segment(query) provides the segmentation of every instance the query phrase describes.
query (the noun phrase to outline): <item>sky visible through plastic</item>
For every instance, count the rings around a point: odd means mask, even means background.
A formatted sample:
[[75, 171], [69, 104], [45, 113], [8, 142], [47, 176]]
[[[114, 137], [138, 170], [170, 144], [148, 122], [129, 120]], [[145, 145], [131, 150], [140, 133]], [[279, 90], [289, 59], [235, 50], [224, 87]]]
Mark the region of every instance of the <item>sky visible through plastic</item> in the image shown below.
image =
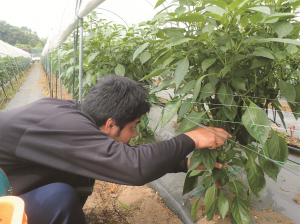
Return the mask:
[[[36, 31], [39, 37], [44, 38], [48, 37], [52, 29], [55, 29], [60, 22], [65, 9], [65, 7], [70, 0], [53, 0], [49, 1], [41, 0], [10, 0], [8, 1], [2, 1], [0, 9], [0, 20], [3, 20], [12, 25], [19, 27], [25, 26], [29, 28], [33, 31]], [[155, 10], [154, 9], [157, 0], [106, 0], [96, 8], [97, 11], [103, 14], [103, 18], [113, 21], [113, 22], [125, 25], [125, 24], [116, 14], [123, 18], [129, 26], [130, 25], [143, 21], [145, 21], [152, 18], [162, 7]], [[166, 5], [172, 1], [167, 0], [165, 4]], [[89, 0], [82, 0], [82, 2], [89, 2]], [[70, 1], [76, 2], [76, 0], [72, 0]], [[75, 11], [75, 8], [70, 10]]]

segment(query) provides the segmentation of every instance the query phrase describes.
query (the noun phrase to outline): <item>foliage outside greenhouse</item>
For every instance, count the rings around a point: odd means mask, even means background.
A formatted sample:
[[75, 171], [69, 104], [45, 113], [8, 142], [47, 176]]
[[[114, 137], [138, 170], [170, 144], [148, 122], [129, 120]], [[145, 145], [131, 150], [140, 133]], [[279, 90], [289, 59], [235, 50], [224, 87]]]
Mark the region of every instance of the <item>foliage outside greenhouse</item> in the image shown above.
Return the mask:
[[[223, 219], [230, 209], [232, 218], [238, 223], [250, 223], [249, 209], [252, 193], [258, 198], [266, 186], [264, 172], [275, 181], [281, 167], [269, 161], [267, 157], [282, 163], [286, 162], [288, 155], [287, 144], [270, 126], [265, 109], [272, 107], [277, 110], [284, 125], [284, 120], [278, 95], [285, 96], [297, 120], [300, 112], [300, 77], [299, 64], [300, 60], [299, 41], [300, 24], [295, 18], [295, 9], [300, 6], [299, 0], [281, 1], [225, 0], [221, 1], [211, 0], [198, 1], [194, 0], [174, 0], [172, 6], [176, 5], [175, 12], [167, 12], [170, 6], [161, 11], [151, 20], [129, 28], [100, 19], [101, 15], [93, 11], [84, 22], [83, 79], [84, 96], [103, 75], [114, 74], [128, 77], [144, 84], [150, 95], [149, 102], [156, 104], [161, 104], [155, 93], [167, 89], [174, 89], [175, 97], [165, 104], [159, 122], [163, 128], [177, 113], [179, 126], [176, 132], [185, 132], [198, 126], [182, 117], [188, 118], [195, 122], [215, 127], [224, 127], [233, 136], [233, 140], [265, 156], [259, 157], [250, 151], [227, 141], [220, 151], [207, 149], [195, 150], [192, 156], [190, 167], [185, 180], [183, 194], [188, 193], [198, 186], [198, 178], [202, 177], [201, 185], [205, 188], [192, 207], [191, 216], [195, 220], [199, 198], [205, 194], [205, 211], [208, 221], [212, 219], [217, 208]], [[73, 42], [62, 44], [58, 51], [50, 53], [54, 71], [58, 69], [58, 62], [60, 57], [62, 71], [61, 77], [63, 85], [72, 91], [74, 57]], [[135, 140], [140, 143], [155, 141], [153, 133], [146, 125], [148, 119], [145, 115], [139, 127], [140, 133]], [[247, 183], [230, 172], [242, 166], [247, 174]], [[220, 170], [213, 167], [216, 161], [227, 161], [228, 166]], [[194, 170], [201, 162], [206, 166], [207, 170]], [[75, 79], [76, 94], [78, 92], [78, 79]], [[156, 7], [162, 4], [166, 0], [158, 0]], [[78, 64], [74, 69], [78, 73]]]

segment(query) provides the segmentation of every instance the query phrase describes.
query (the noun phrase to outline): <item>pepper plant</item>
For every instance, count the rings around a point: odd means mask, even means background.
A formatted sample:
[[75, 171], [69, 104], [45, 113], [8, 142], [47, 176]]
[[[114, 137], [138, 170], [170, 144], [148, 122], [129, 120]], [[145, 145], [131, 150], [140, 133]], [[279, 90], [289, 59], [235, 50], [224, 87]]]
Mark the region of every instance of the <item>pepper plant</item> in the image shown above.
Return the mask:
[[[189, 193], [200, 184], [205, 188], [192, 207], [191, 216], [194, 222], [198, 205], [201, 195], [205, 195], [205, 212], [209, 221], [218, 209], [223, 219], [230, 209], [232, 219], [238, 223], [250, 223], [249, 209], [252, 193], [259, 198], [266, 185], [264, 172], [276, 182], [280, 167], [270, 162], [267, 158], [285, 163], [288, 156], [288, 149], [285, 141], [272, 130], [265, 110], [271, 107], [276, 109], [285, 127], [279, 96], [284, 96], [298, 120], [300, 109], [299, 40], [300, 25], [296, 18], [296, 13], [300, 3], [295, 0], [284, 1], [280, 0], [217, 0], [174, 0], [172, 4], [161, 11], [151, 20], [129, 28], [106, 21], [94, 12], [87, 16], [84, 26], [85, 37], [84, 42], [83, 80], [84, 94], [104, 75], [114, 73], [120, 76], [125, 76], [140, 82], [149, 90], [151, 103], [158, 101], [154, 94], [164, 89], [173, 89], [175, 94], [165, 106], [159, 121], [162, 128], [178, 113], [178, 132], [186, 132], [198, 126], [182, 117], [186, 117], [197, 123], [226, 129], [233, 137], [231, 141], [220, 147], [221, 151], [205, 149], [197, 150], [193, 153], [183, 189], [183, 194]], [[72, 43], [65, 43], [60, 49], [52, 54], [52, 60], [57, 68], [58, 54], [61, 58], [63, 69], [62, 76], [64, 85], [71, 90], [74, 59], [73, 56]], [[247, 175], [247, 182], [239, 178], [232, 172], [242, 166]], [[216, 161], [223, 162], [225, 158], [228, 165], [220, 170], [213, 167]], [[256, 154], [236, 144], [237, 142], [265, 156], [257, 158]], [[202, 162], [206, 166], [205, 170], [195, 170]], [[162, 5], [166, 0], [159, 0], [155, 7]], [[78, 93], [78, 81], [76, 75], [75, 84]], [[148, 136], [147, 127], [142, 135]], [[137, 139], [141, 143], [145, 143], [141, 139]], [[76, 73], [79, 67], [75, 67]]]

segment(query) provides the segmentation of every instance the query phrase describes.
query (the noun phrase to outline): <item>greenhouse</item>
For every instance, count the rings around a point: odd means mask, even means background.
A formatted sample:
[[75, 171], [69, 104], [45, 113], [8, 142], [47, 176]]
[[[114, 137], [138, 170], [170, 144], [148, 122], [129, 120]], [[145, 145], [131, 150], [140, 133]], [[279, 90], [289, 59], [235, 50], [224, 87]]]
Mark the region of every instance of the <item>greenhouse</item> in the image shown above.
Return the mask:
[[[34, 63], [30, 54], [0, 40], [0, 76], [2, 100], [7, 103], [0, 126], [6, 116], [17, 121], [19, 117], [9, 117], [10, 104], [17, 95], [13, 97], [6, 93], [23, 74], [27, 77], [36, 74], [36, 84], [29, 84], [40, 88], [37, 93], [21, 93], [25, 95], [38, 94], [41, 104], [37, 98], [28, 101], [35, 110], [26, 105], [18, 114], [24, 114], [24, 125], [34, 120], [27, 113], [42, 119], [28, 127], [15, 151], [19, 160], [41, 165], [41, 174], [44, 166], [58, 171], [46, 175], [61, 175], [62, 182], [69, 185], [68, 173], [89, 179], [84, 186], [70, 184], [76, 190], [81, 201], [81, 195], [91, 194], [82, 205], [86, 223], [236, 223], [300, 223], [300, 41], [300, 2], [296, 0], [258, 0], [200, 0], [69, 0], [65, 6], [59, 22], [50, 32], [39, 62]], [[0, 166], [6, 173], [13, 189], [17, 173], [3, 161]], [[124, 141], [127, 126], [135, 121], [128, 142]], [[32, 170], [32, 175], [37, 175], [41, 182], [49, 183], [60, 182], [43, 179], [38, 172]], [[26, 201], [21, 196], [28, 191], [20, 190], [20, 197], [25, 201], [25, 211], [30, 222], [30, 214], [26, 210]], [[18, 128], [12, 125], [3, 129]], [[70, 112], [73, 106], [77, 111]], [[84, 120], [89, 120], [89, 127]]]

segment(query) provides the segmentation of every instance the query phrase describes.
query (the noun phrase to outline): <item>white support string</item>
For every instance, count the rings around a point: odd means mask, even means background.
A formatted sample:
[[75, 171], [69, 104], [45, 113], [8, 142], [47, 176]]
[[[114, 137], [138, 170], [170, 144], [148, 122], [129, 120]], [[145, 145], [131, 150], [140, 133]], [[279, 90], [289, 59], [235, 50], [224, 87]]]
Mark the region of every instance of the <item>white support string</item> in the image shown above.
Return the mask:
[[[173, 114], [183, 118], [193, 123], [198, 126], [203, 128], [211, 132], [236, 144], [264, 158], [265, 158], [264, 155], [262, 155], [259, 153], [245, 146], [240, 144], [240, 143], [234, 141], [229, 138], [227, 138], [216, 132], [212, 130], [211, 130], [205, 126], [201, 124], [199, 124], [185, 117], [171, 111], [159, 105], [155, 104], [155, 105], [159, 107], [163, 110], [165, 110]], [[281, 164], [270, 158], [268, 158], [268, 160], [281, 167], [289, 171], [299, 177], [300, 177], [300, 174], [289, 168], [284, 166]]]

